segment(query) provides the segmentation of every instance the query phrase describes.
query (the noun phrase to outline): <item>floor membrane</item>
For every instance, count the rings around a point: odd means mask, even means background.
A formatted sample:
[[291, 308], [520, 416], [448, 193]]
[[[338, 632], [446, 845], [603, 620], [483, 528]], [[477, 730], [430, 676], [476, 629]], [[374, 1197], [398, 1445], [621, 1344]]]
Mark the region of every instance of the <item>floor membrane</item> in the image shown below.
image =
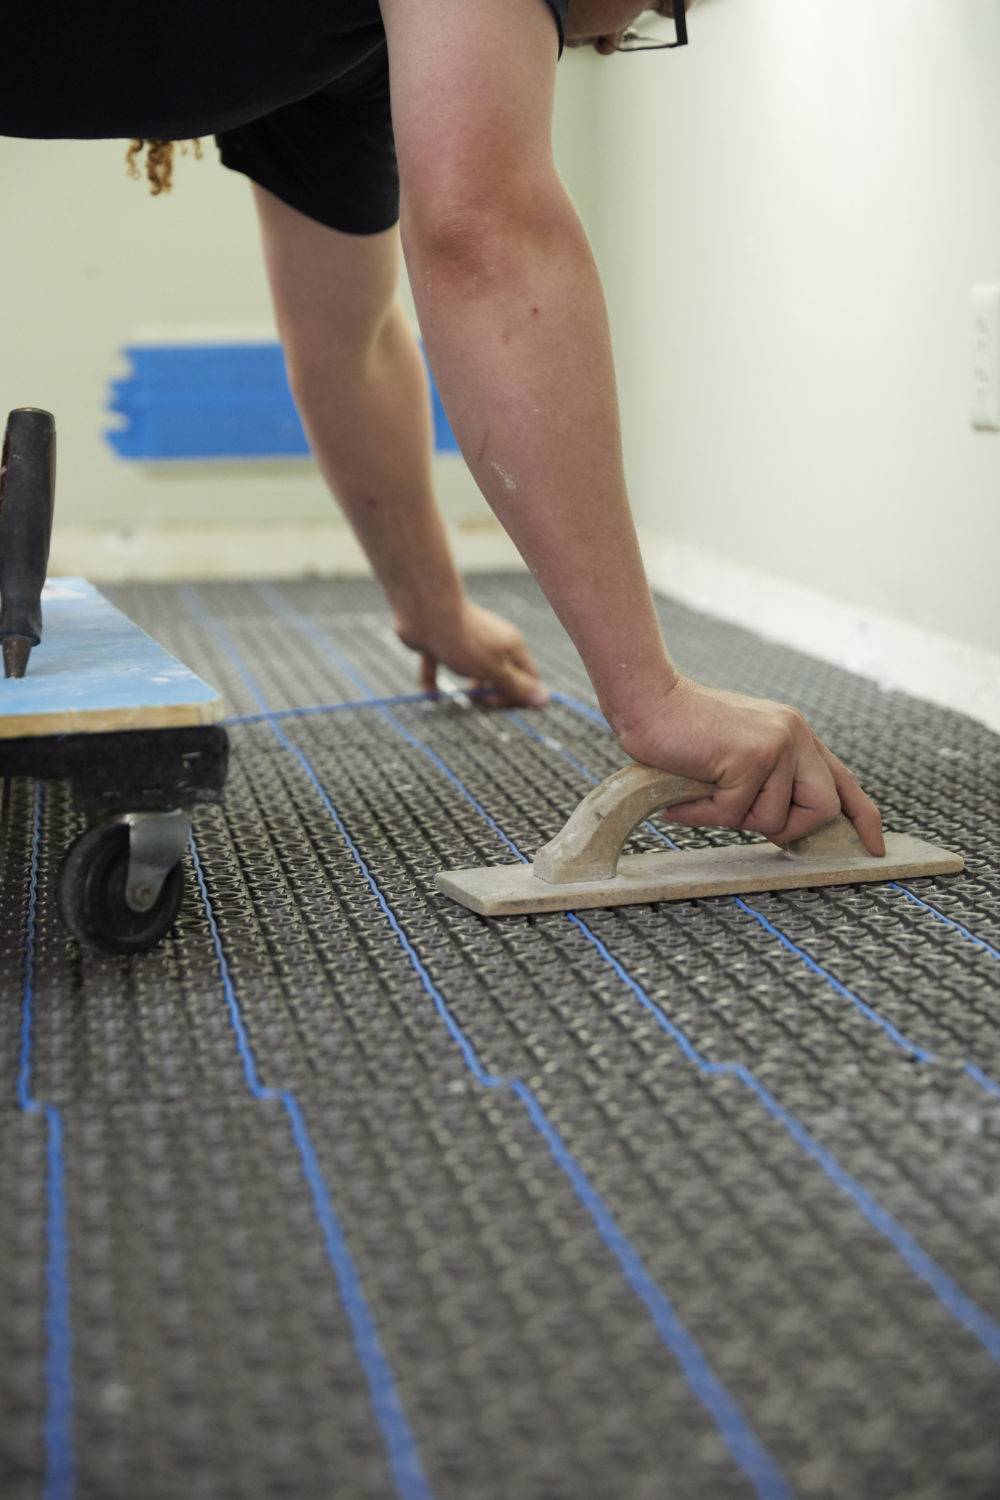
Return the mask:
[[[0, 883], [0, 1478], [3, 1500], [247, 1500], [388, 1500], [722, 1500], [745, 1495], [979, 1500], [1000, 1491], [1000, 739], [980, 726], [663, 600], [659, 605], [678, 664], [703, 681], [794, 702], [880, 803], [887, 826], [962, 852], [962, 876], [486, 921], [436, 890], [437, 870], [530, 857], [620, 759], [571, 648], [527, 578], [476, 579], [475, 597], [520, 624], [558, 696], [546, 710], [512, 714], [423, 699], [375, 588], [362, 581], [117, 587], [113, 601], [227, 696], [234, 758], [224, 807], [198, 813], [180, 925], [159, 951], [134, 961], [85, 955], [59, 925], [55, 896], [60, 855], [81, 824], [60, 787], [16, 782]], [[661, 826], [684, 849], [722, 845], [734, 835]], [[646, 828], [631, 851], [660, 847]]]

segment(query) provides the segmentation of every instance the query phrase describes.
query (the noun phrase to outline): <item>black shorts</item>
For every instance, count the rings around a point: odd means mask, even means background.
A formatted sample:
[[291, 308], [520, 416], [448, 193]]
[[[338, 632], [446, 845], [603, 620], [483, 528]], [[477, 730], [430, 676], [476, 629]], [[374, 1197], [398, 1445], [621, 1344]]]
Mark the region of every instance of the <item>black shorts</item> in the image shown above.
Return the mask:
[[218, 133], [216, 139], [223, 165], [242, 173], [297, 210], [327, 226], [347, 233], [370, 234], [384, 231], [396, 223], [399, 213], [399, 182], [390, 109], [389, 74], [385, 43], [380, 50], [349, 74], [314, 93], [234, 129]]
[[[399, 182], [391, 116], [387, 49], [384, 43], [377, 53], [329, 86], [240, 127], [215, 135], [223, 165], [242, 173], [303, 214], [333, 229], [361, 235], [385, 231], [397, 222], [399, 214]], [[561, 52], [567, 0], [546, 0], [555, 15]]]

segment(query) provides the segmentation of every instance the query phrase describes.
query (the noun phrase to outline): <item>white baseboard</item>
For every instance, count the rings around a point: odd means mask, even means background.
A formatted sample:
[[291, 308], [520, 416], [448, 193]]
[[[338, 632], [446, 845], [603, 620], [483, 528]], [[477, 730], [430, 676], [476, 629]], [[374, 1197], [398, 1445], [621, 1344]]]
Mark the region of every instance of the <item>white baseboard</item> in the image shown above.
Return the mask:
[[654, 587], [688, 605], [740, 625], [766, 637], [878, 681], [883, 687], [902, 691], [973, 717], [992, 729], [1000, 732], [1000, 656], [741, 564], [647, 531], [641, 536], [647, 569]]
[[[350, 528], [335, 520], [265, 523], [193, 523], [128, 528], [56, 527], [49, 566], [51, 573], [81, 575], [94, 582], [149, 581], [179, 579], [320, 576], [360, 576], [369, 573], [369, 566]], [[522, 568], [524, 564], [498, 523], [476, 521], [451, 525], [449, 533], [459, 568], [466, 572]]]

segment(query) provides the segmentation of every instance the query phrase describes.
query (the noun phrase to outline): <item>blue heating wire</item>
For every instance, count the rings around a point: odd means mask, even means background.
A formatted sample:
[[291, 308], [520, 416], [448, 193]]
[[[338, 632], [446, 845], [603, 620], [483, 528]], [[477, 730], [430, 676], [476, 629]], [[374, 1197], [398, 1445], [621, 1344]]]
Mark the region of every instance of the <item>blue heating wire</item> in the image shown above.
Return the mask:
[[33, 808], [28, 905], [22, 949], [23, 972], [19, 1066], [16, 1099], [22, 1112], [44, 1116], [47, 1128], [45, 1368], [46, 1405], [43, 1436], [44, 1458], [42, 1500], [70, 1500], [75, 1487], [76, 1461], [73, 1439], [73, 1416], [72, 1335], [68, 1235], [62, 1119], [59, 1109], [33, 1096], [33, 1031], [38, 882], [44, 788], [36, 782]]
[[[257, 1100], [278, 1100], [286, 1110], [323, 1235], [327, 1254], [337, 1279], [358, 1356], [368, 1382], [373, 1408], [385, 1442], [397, 1491], [406, 1500], [432, 1500], [432, 1494], [422, 1468], [417, 1444], [406, 1417], [395, 1381], [337, 1215], [299, 1102], [292, 1090], [267, 1087], [261, 1082], [223, 946], [197, 846], [193, 835], [190, 844], [196, 877], [209, 926], [224, 993], [248, 1089]], [[229, 724], [267, 723], [280, 735], [275, 725], [276, 714], [265, 705], [261, 713], [230, 718]], [[318, 712], [329, 712], [360, 705], [346, 702], [303, 711], [277, 711], [283, 717], [299, 717]], [[182, 591], [195, 617], [210, 621], [193, 588]], [[247, 673], [242, 673], [255, 700], [265, 702]], [[422, 701], [426, 695], [396, 695], [404, 701]]]
[[323, 1236], [327, 1256], [336, 1277], [358, 1358], [367, 1380], [376, 1420], [383, 1436], [397, 1493], [405, 1500], [434, 1500], [422, 1467], [416, 1442], [410, 1427], [370, 1309], [334, 1206], [300, 1103], [292, 1090], [263, 1085], [225, 953], [196, 840], [191, 836], [190, 851], [220, 975], [220, 979], [248, 1090], [257, 1101], [279, 1102], [286, 1111]]
[[380, 698], [366, 698], [305, 707], [276, 710], [269, 713], [246, 714], [227, 717], [220, 722], [222, 727], [227, 728], [267, 722], [271, 719], [299, 718], [365, 709], [373, 709], [439, 701], [441, 695], [437, 693], [424, 692], [412, 694], [401, 694]]
[[[705, 1057], [576, 913], [568, 912], [565, 917], [576, 926], [661, 1027], [672, 1038], [683, 1055], [706, 1076], [735, 1076], [752, 1091], [772, 1118], [780, 1124], [838, 1188], [847, 1195], [872, 1226], [890, 1242], [913, 1272], [925, 1282], [953, 1316], [977, 1338], [992, 1359], [1000, 1364], [1000, 1324], [963, 1291], [877, 1199], [843, 1168], [835, 1154], [815, 1140], [792, 1112], [788, 1111], [745, 1064], [730, 1061], [715, 1063]], [[388, 708], [378, 712], [404, 739], [432, 761], [524, 864], [530, 862], [437, 752], [406, 728]], [[365, 693], [371, 690], [338, 649], [329, 643], [317, 627], [269, 587], [270, 603]], [[979, 1082], [972, 1070], [969, 1075]]]
[[[509, 1090], [519, 1101], [591, 1218], [602, 1240], [618, 1262], [627, 1281], [648, 1312], [663, 1343], [675, 1357], [692, 1392], [710, 1414], [732, 1456], [763, 1500], [792, 1500], [793, 1493], [776, 1462], [751, 1427], [735, 1399], [714, 1372], [702, 1350], [588, 1178], [531, 1089], [518, 1077], [495, 1074], [486, 1069], [408, 936], [307, 756], [287, 735], [278, 721], [271, 722], [272, 733], [298, 762], [326, 810], [472, 1076], [484, 1088]], [[193, 589], [184, 590], [191, 612], [214, 633], [254, 698], [264, 706], [267, 701], [225, 626], [204, 610]], [[517, 847], [493, 824], [512, 850]]]
[[903, 894], [907, 901], [926, 912], [934, 919], [957, 933], [964, 939], [995, 960], [1000, 960], [1000, 950], [984, 939], [971, 932], [967, 927], [947, 915], [935, 906], [919, 897], [906, 886], [898, 882], [890, 882], [891, 886]]

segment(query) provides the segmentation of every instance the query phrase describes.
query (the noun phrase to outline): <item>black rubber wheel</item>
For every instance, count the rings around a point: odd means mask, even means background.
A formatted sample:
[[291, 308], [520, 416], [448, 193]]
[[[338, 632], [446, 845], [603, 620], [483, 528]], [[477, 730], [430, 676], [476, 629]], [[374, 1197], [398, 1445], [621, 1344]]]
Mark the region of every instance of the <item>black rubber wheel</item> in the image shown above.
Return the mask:
[[125, 898], [129, 845], [128, 829], [124, 824], [104, 823], [88, 829], [72, 843], [63, 861], [59, 883], [59, 908], [67, 929], [81, 942], [110, 954], [131, 954], [149, 950], [163, 938], [175, 922], [183, 898], [184, 880], [180, 862], [168, 873], [156, 903], [148, 912], [138, 913], [129, 908]]

